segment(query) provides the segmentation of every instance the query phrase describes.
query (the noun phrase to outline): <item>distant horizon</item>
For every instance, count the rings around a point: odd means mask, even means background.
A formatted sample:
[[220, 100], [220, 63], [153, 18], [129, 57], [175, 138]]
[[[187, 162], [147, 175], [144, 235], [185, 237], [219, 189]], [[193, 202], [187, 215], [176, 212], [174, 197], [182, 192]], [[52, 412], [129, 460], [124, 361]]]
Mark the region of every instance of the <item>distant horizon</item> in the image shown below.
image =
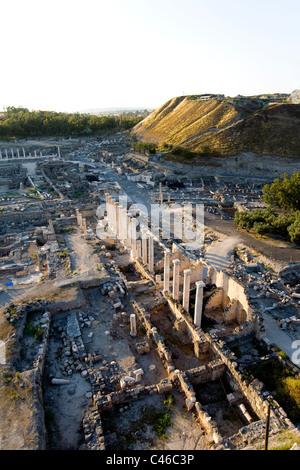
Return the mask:
[[96, 106], [89, 108], [83, 108], [79, 109], [75, 108], [67, 110], [65, 109], [35, 108], [24, 105], [20, 105], [10, 104], [0, 107], [0, 112], [4, 112], [4, 108], [11, 106], [18, 108], [25, 108], [31, 111], [45, 111], [54, 112], [69, 113], [71, 114], [76, 113], [85, 114], [109, 111], [111, 112], [116, 111], [142, 111], [146, 110], [152, 112], [157, 109], [163, 105], [168, 101], [179, 96], [204, 95], [223, 95], [229, 98], [234, 98], [240, 96], [248, 97], [250, 98], [255, 96], [270, 95], [280, 94], [287, 95], [291, 95], [294, 91], [299, 90], [296, 88], [290, 91], [274, 91], [270, 92], [268, 91], [256, 93], [247, 94], [243, 93], [238, 93], [234, 95], [230, 95], [225, 93], [219, 92], [202, 92], [183, 94], [183, 93], [179, 95], [170, 97], [156, 106], [123, 106], [125, 105], [116, 106], [118, 105], [98, 107]]
[[130, 106], [113, 106], [97, 107], [84, 109], [64, 110], [50, 109], [46, 109], [30, 108], [29, 106], [21, 105], [10, 105], [12, 104], [4, 106], [0, 108], [0, 112], [4, 112], [6, 107], [23, 108], [27, 109], [30, 111], [41, 111], [58, 112], [71, 114], [76, 113], [86, 113], [99, 112], [119, 110], [134, 111], [152, 110], [157, 109], [153, 107], [137, 106], [138, 107]]
[[239, 95], [247, 96], [278, 93], [290, 94], [294, 89], [300, 89], [299, 34], [300, 0], [286, 0], [283, 5], [281, 0], [213, 0], [116, 0], [55, 0], [42, 2], [38, 0], [15, 0], [1, 4], [1, 34], [7, 40], [1, 56], [2, 68], [0, 94], [0, 107], [21, 106], [31, 110], [44, 110], [73, 113], [88, 109], [111, 108], [133, 108], [156, 109], [174, 97], [212, 91], [217, 94], [233, 97]]

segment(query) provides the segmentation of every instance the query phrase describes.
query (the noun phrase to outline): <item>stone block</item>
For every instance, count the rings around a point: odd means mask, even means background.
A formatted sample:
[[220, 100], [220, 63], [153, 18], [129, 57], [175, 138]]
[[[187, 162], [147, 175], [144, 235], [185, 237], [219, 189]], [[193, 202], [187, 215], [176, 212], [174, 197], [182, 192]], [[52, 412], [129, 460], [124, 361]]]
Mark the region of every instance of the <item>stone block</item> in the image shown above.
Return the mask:
[[164, 393], [172, 390], [173, 386], [171, 380], [169, 379], [163, 379], [156, 385], [158, 393]]
[[148, 342], [146, 341], [141, 342], [136, 344], [136, 349], [139, 355], [140, 354], [144, 354], [150, 352], [150, 346]]

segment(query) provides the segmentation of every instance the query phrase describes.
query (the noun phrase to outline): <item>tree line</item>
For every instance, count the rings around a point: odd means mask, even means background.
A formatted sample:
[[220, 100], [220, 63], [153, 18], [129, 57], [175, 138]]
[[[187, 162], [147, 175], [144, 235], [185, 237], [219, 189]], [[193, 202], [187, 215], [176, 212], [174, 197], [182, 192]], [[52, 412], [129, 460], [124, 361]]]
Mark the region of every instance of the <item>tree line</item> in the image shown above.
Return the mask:
[[300, 172], [294, 172], [290, 177], [285, 172], [281, 177], [274, 180], [272, 184], [268, 184], [263, 187], [263, 200], [268, 206], [265, 208], [261, 208], [250, 211], [235, 212], [234, 222], [242, 228], [252, 231], [260, 235], [271, 234], [276, 234], [284, 237], [293, 243], [300, 245]]
[[48, 136], [65, 135], [76, 135], [95, 134], [103, 131], [116, 130], [129, 130], [142, 120], [143, 116], [128, 116], [124, 113], [119, 115], [95, 115], [76, 113], [68, 113], [48, 111], [30, 111], [26, 108], [18, 107], [18, 108], [10, 106], [6, 108], [0, 117], [0, 138]]

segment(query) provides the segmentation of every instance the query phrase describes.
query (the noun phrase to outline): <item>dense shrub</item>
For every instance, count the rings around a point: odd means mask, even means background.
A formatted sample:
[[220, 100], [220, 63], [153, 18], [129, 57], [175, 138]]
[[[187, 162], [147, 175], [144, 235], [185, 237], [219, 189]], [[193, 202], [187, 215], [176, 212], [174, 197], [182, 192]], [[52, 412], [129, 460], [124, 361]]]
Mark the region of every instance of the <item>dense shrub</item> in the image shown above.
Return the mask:
[[300, 419], [300, 378], [292, 376], [289, 368], [277, 360], [276, 360], [270, 364], [262, 364], [257, 366], [251, 370], [251, 373], [262, 382], [263, 382], [265, 386], [273, 395], [276, 400], [284, 410], [293, 423], [299, 423]]
[[296, 215], [295, 213], [295, 218], [293, 223], [288, 227], [288, 232], [290, 240], [294, 243], [300, 245], [300, 211], [297, 211]]
[[147, 154], [145, 153], [154, 154], [155, 154], [157, 150], [157, 145], [153, 143], [143, 142], [134, 142], [133, 141], [132, 146], [136, 152]]
[[[260, 209], [256, 209], [252, 211], [246, 211], [236, 212], [234, 219], [235, 223], [246, 230], [251, 230], [259, 235], [274, 234], [282, 236], [293, 243], [300, 245], [300, 210], [296, 208], [300, 208], [300, 173], [294, 173], [289, 179], [287, 175], [282, 176], [283, 180], [276, 179], [272, 185], [265, 185], [263, 189], [264, 199], [269, 205], [267, 208]], [[278, 211], [283, 209], [283, 212]]]

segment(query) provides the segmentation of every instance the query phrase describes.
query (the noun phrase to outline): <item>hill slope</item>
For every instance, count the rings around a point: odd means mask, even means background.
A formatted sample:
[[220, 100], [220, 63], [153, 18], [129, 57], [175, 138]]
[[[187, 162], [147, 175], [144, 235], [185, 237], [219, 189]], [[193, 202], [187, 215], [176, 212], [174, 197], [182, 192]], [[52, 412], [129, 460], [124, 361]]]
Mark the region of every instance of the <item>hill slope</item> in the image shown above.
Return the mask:
[[165, 143], [186, 148], [188, 150], [201, 154], [227, 156], [249, 151], [263, 155], [274, 155], [296, 158], [300, 158], [300, 105], [288, 102], [288, 95], [272, 95], [253, 97], [226, 98], [222, 95], [201, 96], [176, 97], [170, 100], [133, 128], [132, 133], [133, 137], [144, 142], [154, 142], [160, 145]]

